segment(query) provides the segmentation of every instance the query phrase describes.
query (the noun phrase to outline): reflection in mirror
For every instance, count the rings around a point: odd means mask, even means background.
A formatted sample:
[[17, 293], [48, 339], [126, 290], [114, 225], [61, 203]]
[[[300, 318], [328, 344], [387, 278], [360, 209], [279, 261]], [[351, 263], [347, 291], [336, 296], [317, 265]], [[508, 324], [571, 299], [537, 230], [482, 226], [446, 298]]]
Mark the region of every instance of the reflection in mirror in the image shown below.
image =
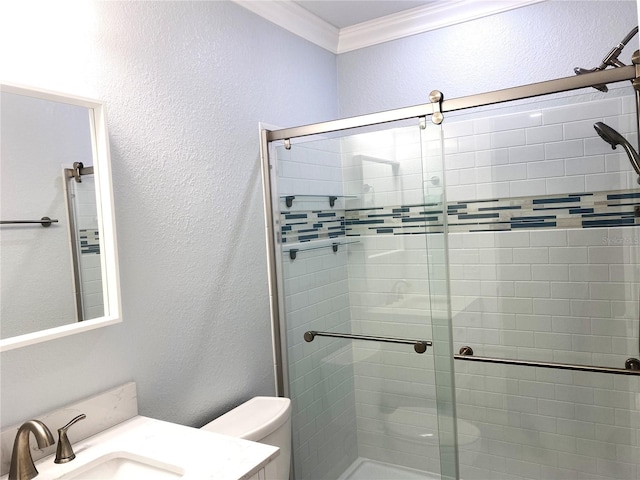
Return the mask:
[[[0, 127], [2, 134], [0, 145], [0, 316], [0, 351], [22, 346], [120, 321], [120, 306], [108, 147], [103, 108], [99, 103], [84, 99], [2, 85], [1, 91]], [[41, 222], [42, 217], [49, 217], [51, 221]]]
[[92, 166], [87, 166], [82, 162], [74, 162], [73, 167], [64, 169], [65, 195], [69, 228], [70, 247], [73, 270], [77, 322], [103, 316], [104, 310], [99, 239], [100, 235], [97, 216], [96, 190], [93, 175], [94, 170]]

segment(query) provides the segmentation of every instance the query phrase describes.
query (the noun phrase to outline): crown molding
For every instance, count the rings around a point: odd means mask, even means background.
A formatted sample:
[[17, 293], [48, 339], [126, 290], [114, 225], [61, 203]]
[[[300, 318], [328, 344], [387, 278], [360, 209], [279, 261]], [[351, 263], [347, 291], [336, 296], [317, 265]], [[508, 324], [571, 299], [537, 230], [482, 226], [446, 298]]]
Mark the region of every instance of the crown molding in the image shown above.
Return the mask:
[[546, 0], [485, 0], [481, 1], [473, 0], [447, 0], [434, 5], [422, 6], [341, 29], [339, 33], [339, 41], [336, 53], [343, 53], [393, 40], [442, 28], [541, 2]]
[[235, 3], [273, 23], [331, 52], [338, 53], [339, 29], [318, 17], [290, 0], [231, 0]]
[[273, 23], [335, 54], [339, 54], [417, 34], [426, 32], [530, 5], [542, 2], [547, 0], [442, 0], [436, 4], [426, 5], [340, 29], [319, 18], [291, 0], [232, 0], [232, 1]]

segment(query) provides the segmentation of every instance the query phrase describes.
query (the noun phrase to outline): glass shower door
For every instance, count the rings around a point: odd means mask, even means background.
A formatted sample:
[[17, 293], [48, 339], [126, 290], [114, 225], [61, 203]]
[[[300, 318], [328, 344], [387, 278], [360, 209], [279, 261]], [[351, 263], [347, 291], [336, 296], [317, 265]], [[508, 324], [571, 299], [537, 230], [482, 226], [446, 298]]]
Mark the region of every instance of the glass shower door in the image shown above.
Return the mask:
[[[441, 151], [426, 162], [427, 138], [440, 145], [439, 127], [430, 125], [422, 131], [415, 120], [410, 126], [391, 125], [385, 129], [330, 138], [294, 141], [290, 150], [278, 146], [270, 153], [277, 177], [274, 194], [279, 206], [278, 234], [281, 253], [280, 264], [289, 393], [293, 403], [293, 452], [295, 479], [427, 479], [456, 478], [453, 391], [449, 328], [444, 321], [448, 314], [446, 247], [443, 222], [443, 188], [430, 178], [442, 174]], [[334, 333], [375, 338], [332, 338]]]
[[[636, 479], [638, 474], [638, 377], [623, 375], [626, 360], [639, 358], [640, 225], [638, 215], [640, 191], [626, 153], [613, 149], [597, 135], [593, 124], [604, 121], [637, 146], [635, 96], [631, 88], [616, 88], [605, 94], [588, 91], [547, 100], [524, 103], [449, 116], [444, 122], [453, 334], [456, 353], [455, 372], [461, 478], [469, 480], [577, 478], [597, 480]], [[565, 369], [580, 366], [623, 369], [615, 374]], [[466, 360], [480, 357], [489, 360], [513, 360], [512, 364], [488, 363]], [[539, 366], [549, 362], [553, 368]]]

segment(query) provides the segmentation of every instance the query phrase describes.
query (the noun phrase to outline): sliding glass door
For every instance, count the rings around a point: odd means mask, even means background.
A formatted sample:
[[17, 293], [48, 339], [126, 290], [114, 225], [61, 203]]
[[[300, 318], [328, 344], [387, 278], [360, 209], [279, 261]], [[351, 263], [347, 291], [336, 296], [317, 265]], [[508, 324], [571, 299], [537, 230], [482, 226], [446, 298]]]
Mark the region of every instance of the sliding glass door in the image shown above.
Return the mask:
[[[601, 94], [592, 90], [557, 98], [447, 116], [444, 125], [453, 337], [457, 356], [455, 373], [461, 479], [470, 480], [511, 478], [542, 479], [633, 479], [638, 475], [638, 377], [619, 374], [639, 359], [640, 224], [638, 214], [640, 191], [628, 157], [622, 147], [615, 150], [599, 137], [593, 125], [601, 122], [613, 128], [637, 147], [637, 117], [634, 91], [628, 86]], [[615, 374], [565, 369], [582, 366], [621, 369]], [[474, 360], [511, 362], [487, 363]], [[550, 363], [552, 368], [535, 366]]]
[[447, 290], [446, 247], [443, 219], [444, 192], [440, 127], [430, 124], [423, 130], [417, 120], [372, 131], [294, 141], [290, 149], [275, 146], [270, 154], [275, 171], [274, 198], [278, 205], [277, 219], [279, 260], [284, 295], [282, 319], [285, 331], [289, 393], [293, 401], [294, 466], [296, 479], [421, 479], [456, 478], [454, 415]]

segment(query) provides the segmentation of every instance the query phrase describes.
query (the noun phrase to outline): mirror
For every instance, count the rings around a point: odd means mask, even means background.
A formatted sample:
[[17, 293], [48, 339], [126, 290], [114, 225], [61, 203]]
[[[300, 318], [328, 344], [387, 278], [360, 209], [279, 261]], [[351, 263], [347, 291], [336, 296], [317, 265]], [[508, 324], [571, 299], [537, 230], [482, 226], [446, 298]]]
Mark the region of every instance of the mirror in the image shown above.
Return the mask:
[[98, 101], [62, 94], [0, 83], [0, 252], [0, 352], [112, 324], [121, 321], [120, 297], [109, 150], [104, 106]]

